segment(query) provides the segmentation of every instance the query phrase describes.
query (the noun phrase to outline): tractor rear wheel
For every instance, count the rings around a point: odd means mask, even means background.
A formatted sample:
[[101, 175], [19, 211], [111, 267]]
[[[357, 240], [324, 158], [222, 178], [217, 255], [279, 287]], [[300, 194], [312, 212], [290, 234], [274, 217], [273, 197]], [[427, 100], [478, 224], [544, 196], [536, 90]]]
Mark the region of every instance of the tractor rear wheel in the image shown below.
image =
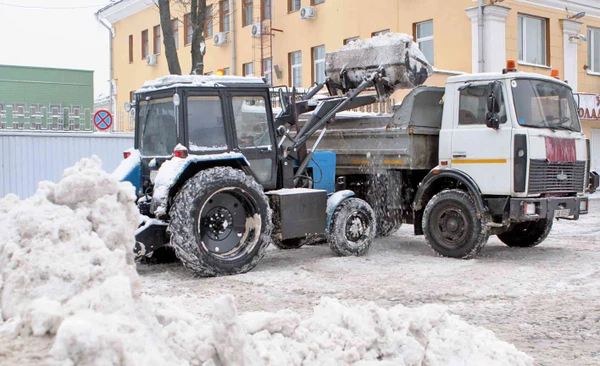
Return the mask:
[[200, 276], [209, 276], [228, 275], [246, 272], [254, 268], [263, 256], [270, 242], [270, 235], [272, 230], [271, 211], [268, 205], [268, 201], [260, 185], [252, 178], [240, 170], [227, 167], [218, 167], [201, 171], [187, 181], [176, 196], [170, 211], [171, 220], [168, 229], [171, 236], [171, 245], [185, 266]]

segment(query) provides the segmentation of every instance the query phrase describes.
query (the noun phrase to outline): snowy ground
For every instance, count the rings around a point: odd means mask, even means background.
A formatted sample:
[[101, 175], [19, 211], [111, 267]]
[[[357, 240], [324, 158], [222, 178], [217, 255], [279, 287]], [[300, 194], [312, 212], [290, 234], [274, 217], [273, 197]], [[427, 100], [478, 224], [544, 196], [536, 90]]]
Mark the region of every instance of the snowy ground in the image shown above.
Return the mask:
[[529, 249], [511, 249], [492, 237], [476, 260], [461, 260], [438, 258], [430, 251], [423, 238], [411, 236], [412, 226], [404, 227], [392, 237], [377, 240], [365, 258], [335, 258], [326, 246], [313, 246], [290, 251], [271, 250], [254, 271], [247, 274], [220, 278], [195, 278], [179, 264], [149, 266], [138, 264], [145, 294], [156, 303], [167, 302], [179, 304], [192, 313], [210, 316], [213, 299], [225, 294], [234, 295], [239, 311], [275, 311], [288, 308], [302, 314], [309, 314], [323, 295], [359, 305], [371, 301], [387, 309], [398, 304], [413, 306], [435, 303], [443, 304], [468, 322], [494, 331], [498, 337], [534, 357], [537, 365], [599, 365], [600, 358], [600, 201], [591, 202], [591, 214], [576, 222], [558, 221], [547, 240], [538, 247]]

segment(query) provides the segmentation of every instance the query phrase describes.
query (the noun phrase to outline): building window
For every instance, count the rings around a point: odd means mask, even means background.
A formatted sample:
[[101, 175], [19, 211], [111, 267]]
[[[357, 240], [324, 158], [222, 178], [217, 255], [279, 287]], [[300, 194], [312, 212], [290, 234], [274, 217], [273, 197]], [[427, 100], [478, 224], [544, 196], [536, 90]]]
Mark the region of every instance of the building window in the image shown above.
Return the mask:
[[219, 19], [220, 23], [220, 31], [223, 32], [229, 32], [230, 28], [230, 23], [229, 4], [229, 0], [225, 0], [220, 2], [220, 15]]
[[289, 54], [290, 72], [290, 79], [289, 81], [292, 87], [302, 87], [302, 55], [301, 51], [297, 51]]
[[424, 22], [416, 23], [414, 26], [414, 31], [418, 46], [421, 51], [430, 65], [434, 66], [434, 44], [433, 25], [433, 21], [426, 21]]
[[186, 46], [191, 44], [193, 35], [193, 29], [191, 19], [191, 14], [189, 13], [184, 15], [184, 34], [185, 44]]
[[270, 0], [261, 0], [261, 12], [262, 20], [272, 19], [272, 1]]
[[228, 68], [224, 68], [223, 71], [224, 71], [224, 75], [229, 75], [231, 74], [229, 66]]
[[301, 6], [301, 0], [288, 0], [288, 12], [294, 12], [300, 10]]
[[133, 63], [134, 61], [134, 49], [133, 51], [134, 44], [133, 35], [129, 35], [129, 63]]
[[313, 83], [323, 83], [325, 80], [325, 56], [326, 52], [325, 50], [325, 46], [318, 46], [312, 48], [313, 70]]
[[176, 49], [180, 48], [179, 47], [179, 32], [178, 28], [179, 22], [178, 24], [178, 19], [173, 19], [172, 21], [172, 25], [173, 33], [175, 44]]
[[211, 38], [213, 35], [213, 27], [214, 19], [212, 5], [207, 5], [206, 10], [206, 14], [204, 32], [204, 37], [207, 38]]
[[325, 2], [325, 0], [311, 0], [311, 5], [314, 5], [312, 6], [316, 5], [321, 4]]
[[247, 63], [244, 63], [243, 66], [243, 76], [253, 76], [254, 74], [253, 67], [253, 63], [251, 62]]
[[149, 53], [148, 34], [148, 30], [145, 30], [141, 32], [141, 51], [142, 59], [146, 59], [146, 55], [147, 57]]
[[384, 30], [382, 30], [380, 31], [374, 32], [371, 34], [372, 36], [373, 37], [386, 34], [390, 32], [390, 30], [388, 29]]
[[590, 27], [588, 30], [588, 54], [589, 62], [588, 60], [589, 67], [589, 71], [597, 73], [600, 73], [600, 29]]
[[343, 44], [346, 45], [350, 43], [351, 42], [360, 40], [360, 37], [353, 37], [345, 39], [344, 38]]
[[243, 27], [253, 24], [253, 0], [244, 0], [243, 5]]
[[547, 65], [548, 54], [547, 51], [547, 21], [546, 19], [522, 15], [518, 15], [518, 54], [519, 60], [527, 63], [539, 65]]
[[161, 30], [160, 25], [158, 25], [153, 28], [153, 50], [154, 54], [160, 54], [161, 52], [161, 43], [162, 45], [161, 38], [162, 40], [161, 34]]
[[263, 75], [266, 80], [267, 85], [272, 85], [272, 58], [268, 58], [263, 60]]

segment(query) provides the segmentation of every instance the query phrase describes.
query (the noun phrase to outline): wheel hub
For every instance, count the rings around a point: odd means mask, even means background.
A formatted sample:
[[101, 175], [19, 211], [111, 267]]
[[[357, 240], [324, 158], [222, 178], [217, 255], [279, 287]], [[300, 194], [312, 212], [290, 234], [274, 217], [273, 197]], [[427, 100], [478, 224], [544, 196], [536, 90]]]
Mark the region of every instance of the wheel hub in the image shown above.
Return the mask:
[[209, 252], [221, 255], [234, 251], [239, 247], [244, 236], [247, 230], [246, 225], [247, 213], [241, 200], [237, 195], [226, 191], [217, 193], [206, 202], [200, 214], [200, 218], [198, 226], [198, 231], [202, 243]]
[[351, 241], [356, 242], [360, 240], [365, 234], [367, 228], [365, 224], [366, 220], [360, 212], [355, 212], [349, 217], [346, 223], [346, 238]]
[[228, 209], [221, 207], [216, 207], [209, 211], [207, 215], [206, 225], [207, 234], [211, 239], [216, 240], [221, 240], [229, 236], [232, 230], [233, 226], [232, 227], [233, 218], [231, 213]]
[[437, 228], [440, 238], [449, 245], [456, 246], [461, 244], [465, 239], [468, 234], [468, 221], [464, 213], [459, 209], [455, 207], [446, 207], [445, 209], [441, 210], [438, 216], [438, 223]]

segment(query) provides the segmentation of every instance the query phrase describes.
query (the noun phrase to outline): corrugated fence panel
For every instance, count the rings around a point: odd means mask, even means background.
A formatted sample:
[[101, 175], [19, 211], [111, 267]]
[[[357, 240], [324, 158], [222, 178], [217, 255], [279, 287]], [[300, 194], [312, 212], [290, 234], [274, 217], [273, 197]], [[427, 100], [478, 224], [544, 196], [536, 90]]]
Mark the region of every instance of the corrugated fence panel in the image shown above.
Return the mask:
[[45, 180], [56, 182], [60, 179], [65, 168], [69, 167], [82, 158], [88, 158], [95, 154], [102, 160], [104, 170], [111, 173], [123, 159], [122, 152], [127, 149], [133, 147], [133, 134], [71, 133], [38, 133], [16, 132], [0, 132], [0, 198], [12, 192], [22, 198], [28, 197], [35, 193], [39, 182]]

